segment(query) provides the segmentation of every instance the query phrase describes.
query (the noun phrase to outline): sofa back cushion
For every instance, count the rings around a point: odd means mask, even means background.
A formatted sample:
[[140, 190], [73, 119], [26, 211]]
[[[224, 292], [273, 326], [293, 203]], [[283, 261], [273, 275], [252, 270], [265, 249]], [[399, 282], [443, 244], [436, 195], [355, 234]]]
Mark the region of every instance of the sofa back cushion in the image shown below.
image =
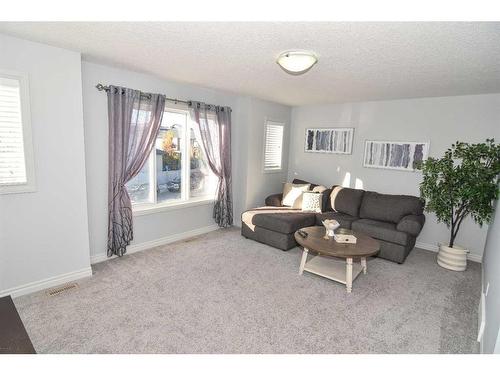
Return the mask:
[[350, 215], [354, 217], [359, 217], [359, 210], [364, 193], [364, 190], [347, 188], [333, 185], [329, 201], [329, 207], [326, 209], [334, 211], [344, 213]]
[[424, 206], [423, 201], [419, 198], [414, 196], [381, 194], [375, 192], [365, 191], [361, 205], [359, 217], [365, 219], [370, 219], [391, 222], [397, 224], [404, 216], [411, 215], [422, 215]]

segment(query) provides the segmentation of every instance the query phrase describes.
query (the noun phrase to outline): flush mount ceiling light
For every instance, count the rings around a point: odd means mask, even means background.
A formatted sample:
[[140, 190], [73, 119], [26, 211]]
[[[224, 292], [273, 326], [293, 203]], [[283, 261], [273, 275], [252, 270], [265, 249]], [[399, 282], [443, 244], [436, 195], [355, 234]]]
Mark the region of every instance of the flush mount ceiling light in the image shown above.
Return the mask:
[[284, 71], [290, 74], [294, 75], [298, 75], [306, 73], [309, 70], [318, 62], [318, 58], [313, 52], [300, 50], [295, 50], [291, 51], [286, 51], [280, 54], [276, 61]]

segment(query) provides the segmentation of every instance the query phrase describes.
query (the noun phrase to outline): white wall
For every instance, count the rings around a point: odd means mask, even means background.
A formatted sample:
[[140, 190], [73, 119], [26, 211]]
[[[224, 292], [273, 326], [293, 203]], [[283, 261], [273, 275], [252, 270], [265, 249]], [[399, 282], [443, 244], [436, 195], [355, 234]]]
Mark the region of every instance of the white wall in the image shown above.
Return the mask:
[[497, 201], [495, 216], [493, 221], [490, 225], [488, 232], [485, 249], [483, 263], [483, 294], [488, 288], [488, 293], [486, 296], [486, 323], [482, 343], [482, 352], [487, 353], [500, 353], [500, 333], [499, 329], [500, 325], [500, 205]]
[[[248, 140], [250, 146], [248, 150], [247, 157], [248, 168], [247, 173], [247, 208], [263, 205], [263, 199], [268, 195], [282, 191], [282, 183], [286, 182], [288, 171], [288, 157], [291, 108], [284, 105], [279, 105], [251, 97], [250, 104], [250, 132]], [[283, 146], [282, 170], [278, 172], [263, 172], [264, 143], [265, 139], [265, 127], [267, 119], [285, 124]]]
[[[239, 120], [241, 132], [237, 137], [243, 141], [238, 146], [238, 157], [241, 165], [240, 176], [236, 178], [236, 186], [242, 193], [243, 199], [238, 202], [235, 210], [236, 224], [241, 225], [241, 212], [249, 208], [263, 205], [266, 196], [282, 191], [282, 183], [286, 181], [288, 172], [288, 155], [291, 120], [291, 107], [253, 98], [240, 98], [239, 105], [241, 117]], [[267, 119], [285, 124], [284, 133], [282, 167], [282, 171], [264, 172], [263, 167], [265, 132], [265, 127]]]
[[[193, 99], [232, 107], [233, 191], [235, 222], [239, 224], [240, 213], [245, 209], [261, 204], [267, 195], [281, 190], [281, 183], [287, 178], [298, 177], [328, 185], [342, 183], [348, 171], [351, 177], [349, 185], [353, 187], [358, 179], [365, 189], [391, 193], [418, 194], [419, 173], [362, 168], [363, 144], [365, 139], [431, 140], [431, 156], [439, 156], [455, 140], [478, 142], [493, 136], [499, 138], [500, 94], [296, 107], [292, 111], [289, 107], [257, 99], [190, 85], [161, 80], [153, 76], [93, 63], [81, 61], [78, 53], [0, 35], [0, 68], [27, 72], [30, 79], [32, 123], [37, 183], [36, 193], [0, 195], [0, 293], [45, 279], [89, 270], [89, 246], [92, 257], [102, 258], [106, 251], [107, 211], [108, 136], [106, 95], [94, 89], [97, 83], [121, 85], [184, 99]], [[135, 217], [135, 244], [141, 244], [213, 225], [211, 204]], [[352, 155], [328, 155], [303, 153], [305, 127], [325, 127], [329, 126], [355, 126], [355, 137]], [[284, 170], [279, 173], [263, 173], [262, 165], [265, 118], [285, 122]], [[457, 242], [468, 247], [478, 257], [482, 256], [487, 228], [479, 228], [470, 222], [465, 222]], [[436, 224], [433, 216], [428, 214], [428, 221], [418, 240], [423, 243], [433, 244], [447, 240], [448, 234], [445, 226]]]
[[[368, 168], [363, 167], [364, 140], [430, 141], [430, 155], [438, 157], [455, 141], [480, 142], [489, 137], [499, 138], [500, 110], [500, 94], [416, 99], [296, 107], [292, 111], [292, 129], [288, 179], [297, 177], [327, 185], [347, 183], [351, 187], [356, 187], [356, 180], [364, 189], [387, 193], [419, 195], [420, 173]], [[355, 127], [352, 155], [344, 155], [309, 153], [304, 153], [304, 137], [306, 127]], [[469, 248], [475, 260], [481, 258], [484, 247], [487, 227], [480, 228], [468, 220], [463, 223], [456, 242]], [[433, 214], [426, 214], [427, 222], [417, 241], [428, 244], [432, 246], [448, 240], [449, 236], [445, 225], [437, 224]], [[350, 181], [345, 177], [350, 173]]]
[[0, 195], [0, 295], [25, 291], [24, 286], [51, 278], [57, 278], [69, 274], [90, 275], [85, 173], [80, 54], [65, 50], [6, 36], [0, 34], [0, 69], [15, 70], [29, 75], [32, 134], [33, 140], [36, 178], [36, 192], [30, 193]]
[[[235, 222], [238, 223], [242, 207], [246, 207], [246, 179], [248, 167], [246, 150], [261, 153], [264, 118], [267, 116], [285, 120], [289, 119], [290, 108], [273, 103], [243, 97], [228, 93], [192, 85], [166, 81], [153, 76], [84, 61], [82, 65], [85, 141], [87, 173], [87, 186], [91, 256], [95, 259], [102, 259], [106, 251], [107, 231], [108, 126], [107, 121], [107, 103], [106, 94], [95, 89], [97, 83], [120, 85], [151, 92], [163, 93], [172, 98], [200, 100], [208, 103], [229, 106], [233, 109], [232, 116], [232, 150], [233, 194]], [[134, 217], [134, 241], [133, 246], [214, 225], [212, 214], [212, 204], [198, 206]], [[252, 193], [256, 198], [260, 193]], [[257, 136], [253, 139], [254, 131]]]
[[248, 136], [250, 124], [249, 111], [251, 107], [250, 103], [251, 99], [248, 97], [237, 97], [236, 109], [233, 109], [232, 118], [232, 168], [233, 172], [232, 176], [234, 225], [241, 226], [241, 213], [247, 208], [246, 196], [247, 188], [247, 173], [248, 169], [247, 158], [249, 148]]

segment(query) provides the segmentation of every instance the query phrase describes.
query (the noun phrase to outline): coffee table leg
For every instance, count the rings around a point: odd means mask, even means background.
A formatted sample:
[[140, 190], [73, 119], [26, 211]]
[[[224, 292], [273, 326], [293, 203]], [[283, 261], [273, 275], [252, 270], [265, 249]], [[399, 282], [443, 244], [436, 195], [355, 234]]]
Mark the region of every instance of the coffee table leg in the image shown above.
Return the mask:
[[346, 284], [347, 292], [350, 293], [351, 293], [352, 289], [352, 281], [353, 263], [353, 259], [351, 258], [347, 258], [346, 261]]
[[367, 272], [367, 266], [366, 259], [367, 258], [363, 257], [361, 259], [361, 265], [363, 269], [363, 274], [366, 274]]
[[303, 273], [303, 272], [307, 258], [308, 254], [308, 249], [306, 248], [304, 248], [299, 269], [299, 275], [302, 275]]

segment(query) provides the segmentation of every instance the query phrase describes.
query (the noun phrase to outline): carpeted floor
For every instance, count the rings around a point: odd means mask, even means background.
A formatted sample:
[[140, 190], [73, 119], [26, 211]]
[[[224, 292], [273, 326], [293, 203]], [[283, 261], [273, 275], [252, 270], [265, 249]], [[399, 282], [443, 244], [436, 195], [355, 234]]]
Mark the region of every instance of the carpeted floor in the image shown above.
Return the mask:
[[237, 229], [228, 229], [93, 265], [94, 277], [78, 281], [80, 287], [50, 298], [43, 292], [17, 298], [15, 303], [37, 352], [42, 353], [443, 353], [477, 353], [477, 307], [480, 291], [480, 264], [470, 262], [466, 273], [448, 271], [436, 265], [434, 253], [415, 248], [403, 266], [380, 259], [369, 259], [367, 276], [362, 274], [354, 282], [352, 295], [346, 293], [345, 286], [311, 274], [298, 275], [301, 251], [297, 248], [285, 252], [242, 238]]

